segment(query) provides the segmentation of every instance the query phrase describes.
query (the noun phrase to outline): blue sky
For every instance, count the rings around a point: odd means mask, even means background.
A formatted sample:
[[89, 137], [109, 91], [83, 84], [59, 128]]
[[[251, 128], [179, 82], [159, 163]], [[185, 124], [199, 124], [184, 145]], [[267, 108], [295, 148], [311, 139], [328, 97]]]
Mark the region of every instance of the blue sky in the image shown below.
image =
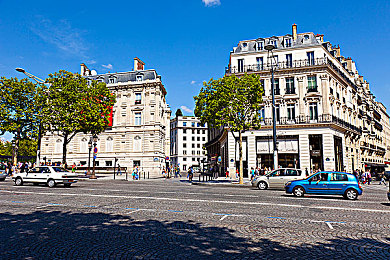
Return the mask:
[[229, 60], [229, 53], [239, 40], [252, 39], [290, 33], [292, 23], [298, 24], [298, 32], [310, 32], [324, 34], [326, 40], [334, 44], [339, 44], [344, 56], [351, 57], [356, 61], [359, 72], [368, 80], [376, 97], [390, 109], [390, 84], [388, 79], [390, 50], [390, 1], [365, 1], [361, 0], [328, 2], [320, 1], [279, 1], [275, 2], [254, 0], [177, 0], [165, 1], [161, 0], [137, 1], [44, 1], [0, 0], [0, 76], [11, 77], [22, 77], [14, 69], [19, 66], [42, 78], [46, 78], [48, 74], [63, 69], [75, 72], [80, 72], [80, 63], [85, 62], [89, 68], [97, 70], [98, 73], [128, 71], [133, 68], [133, 57], [138, 57], [146, 63], [146, 68], [154, 68], [160, 74], [168, 92], [167, 99], [174, 113], [177, 108], [184, 107], [184, 114], [191, 115], [194, 107], [193, 96], [199, 92], [202, 82], [214, 78], [222, 77]]

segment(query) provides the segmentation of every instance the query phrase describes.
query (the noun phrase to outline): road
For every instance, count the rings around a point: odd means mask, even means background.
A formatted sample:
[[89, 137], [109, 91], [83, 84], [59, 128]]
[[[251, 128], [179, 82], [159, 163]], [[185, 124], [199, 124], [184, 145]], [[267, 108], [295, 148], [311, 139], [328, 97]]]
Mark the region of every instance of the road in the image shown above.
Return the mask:
[[0, 233], [2, 240], [0, 244], [0, 259], [75, 259], [88, 258], [111, 259], [123, 258], [170, 259], [203, 259], [207, 258], [220, 259], [335, 259], [390, 259], [390, 204], [386, 196], [386, 187], [377, 185], [365, 187], [363, 196], [356, 201], [347, 201], [339, 197], [307, 196], [303, 198], [297, 198], [287, 195], [282, 191], [268, 190], [264, 191], [248, 188], [232, 188], [191, 185], [187, 182], [174, 180], [122, 181], [95, 180], [81, 181], [70, 188], [25, 185], [20, 187], [13, 186], [11, 181], [0, 182]]

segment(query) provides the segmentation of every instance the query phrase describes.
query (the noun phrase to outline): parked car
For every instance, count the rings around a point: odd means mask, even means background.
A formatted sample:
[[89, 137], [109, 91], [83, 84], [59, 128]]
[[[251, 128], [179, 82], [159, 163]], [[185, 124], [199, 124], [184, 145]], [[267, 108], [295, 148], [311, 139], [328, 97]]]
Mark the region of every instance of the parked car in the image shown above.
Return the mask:
[[298, 169], [290, 168], [282, 168], [273, 171], [265, 175], [255, 177], [251, 182], [253, 187], [257, 187], [258, 189], [263, 190], [270, 188], [276, 188], [283, 189], [286, 183], [289, 181], [306, 178], [307, 177], [303, 171]]
[[299, 180], [287, 182], [285, 187], [286, 193], [292, 194], [298, 197], [302, 197], [305, 193], [310, 194], [333, 195], [342, 195], [345, 199], [356, 200], [360, 194], [361, 196], [363, 191], [356, 177], [352, 174], [347, 173], [343, 172], [324, 171], [312, 175], [307, 178], [303, 180]]
[[6, 170], [6, 166], [2, 164], [0, 164], [0, 181], [5, 181], [7, 175]]
[[17, 186], [21, 186], [25, 183], [33, 183], [35, 186], [41, 183], [47, 184], [50, 188], [54, 187], [58, 184], [62, 184], [66, 187], [70, 187], [74, 183], [78, 181], [77, 175], [68, 171], [65, 169], [58, 166], [42, 166], [31, 169], [27, 172], [18, 173], [14, 174], [12, 178]]

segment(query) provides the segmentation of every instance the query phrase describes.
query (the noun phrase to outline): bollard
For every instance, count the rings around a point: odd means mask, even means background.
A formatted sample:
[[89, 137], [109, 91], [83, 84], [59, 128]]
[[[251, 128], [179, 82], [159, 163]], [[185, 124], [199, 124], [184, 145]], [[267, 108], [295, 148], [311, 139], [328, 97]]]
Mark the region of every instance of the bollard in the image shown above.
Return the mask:
[[148, 180], [149, 178], [149, 170], [148, 172]]
[[128, 180], [128, 174], [126, 169], [126, 180]]

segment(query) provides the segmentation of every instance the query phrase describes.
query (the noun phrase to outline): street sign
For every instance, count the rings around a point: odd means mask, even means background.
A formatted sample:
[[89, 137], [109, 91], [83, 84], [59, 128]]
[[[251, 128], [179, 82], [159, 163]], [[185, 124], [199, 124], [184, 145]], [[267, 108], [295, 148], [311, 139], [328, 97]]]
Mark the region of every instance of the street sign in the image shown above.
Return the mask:
[[93, 158], [95, 160], [97, 157], [95, 154]]
[[97, 153], [98, 152], [98, 148], [96, 146], [94, 149], [94, 153]]
[[154, 158], [153, 160], [154, 162], [158, 162], [158, 158]]
[[169, 161], [170, 158], [168, 156], [165, 158], [167, 162], [168, 161]]

